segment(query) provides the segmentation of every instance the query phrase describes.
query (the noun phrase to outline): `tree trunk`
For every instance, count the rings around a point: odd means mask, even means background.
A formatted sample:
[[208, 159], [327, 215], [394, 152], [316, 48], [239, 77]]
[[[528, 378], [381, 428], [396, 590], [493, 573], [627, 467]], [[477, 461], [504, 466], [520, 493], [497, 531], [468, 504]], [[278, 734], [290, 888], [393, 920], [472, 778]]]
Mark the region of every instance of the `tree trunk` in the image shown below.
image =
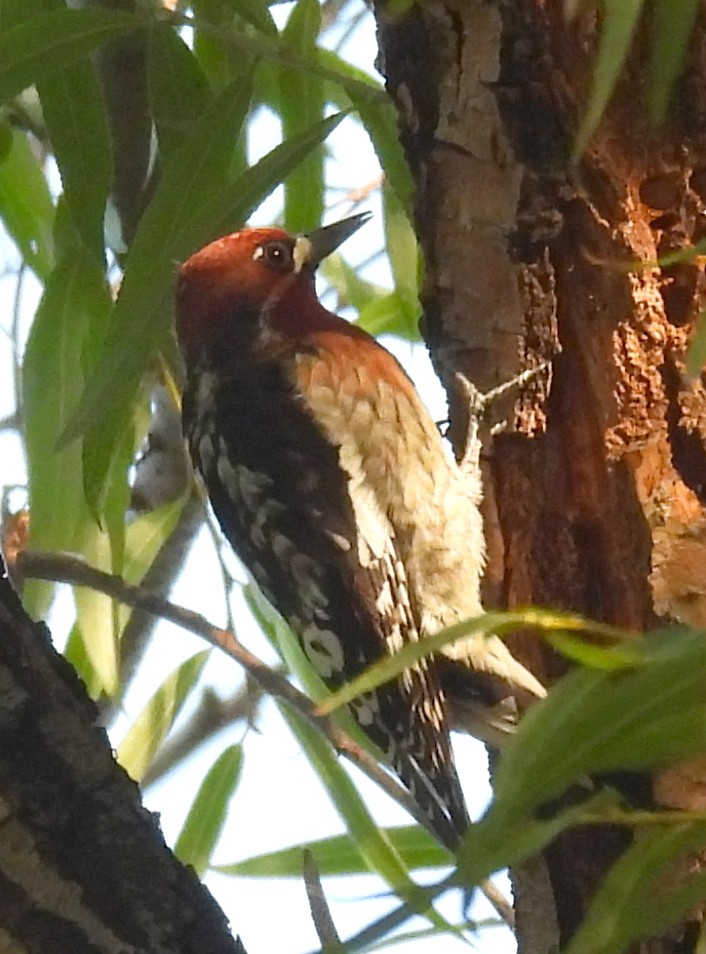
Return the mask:
[[45, 626], [28, 620], [3, 571], [0, 565], [0, 951], [23, 951], [50, 954], [245, 954], [242, 945], [231, 935], [225, 917], [194, 873], [176, 860], [165, 845], [156, 819], [141, 806], [138, 788], [115, 762], [105, 732], [95, 725], [96, 710], [69, 664], [51, 646]]
[[[665, 267], [632, 268], [699, 241], [704, 231], [706, 186], [706, 25], [701, 15], [686, 71], [674, 94], [666, 125], [650, 127], [645, 101], [647, 45], [640, 36], [610, 106], [580, 163], [572, 170], [568, 159], [586, 100], [599, 34], [594, 11], [567, 23], [560, 0], [426, 0], [396, 19], [382, 1], [377, 8], [382, 63], [389, 90], [399, 108], [401, 134], [417, 187], [416, 223], [425, 258], [423, 333], [450, 397], [451, 437], [458, 448], [465, 433], [467, 412], [454, 376], [460, 370], [484, 391], [546, 362], [531, 383], [492, 410], [508, 427], [487, 446], [485, 519], [490, 561], [485, 583], [486, 606], [534, 604], [577, 611], [589, 617], [642, 632], [663, 618], [703, 626], [706, 620], [706, 403], [701, 381], [692, 385], [684, 375], [684, 355], [696, 323], [703, 280], [696, 259]], [[536, 952], [567, 944], [598, 881], [620, 851], [627, 835], [615, 829], [571, 832], [547, 851], [544, 882], [536, 865], [515, 875], [520, 950]], [[706, 769], [694, 764], [654, 779], [651, 794], [662, 805], [705, 808], [696, 792]], [[560, 676], [567, 664], [530, 634], [516, 636], [512, 650], [547, 683]], [[640, 948], [654, 952], [683, 950], [680, 939], [660, 938]], [[632, 779], [627, 787], [635, 798], [644, 796], [644, 780]]]

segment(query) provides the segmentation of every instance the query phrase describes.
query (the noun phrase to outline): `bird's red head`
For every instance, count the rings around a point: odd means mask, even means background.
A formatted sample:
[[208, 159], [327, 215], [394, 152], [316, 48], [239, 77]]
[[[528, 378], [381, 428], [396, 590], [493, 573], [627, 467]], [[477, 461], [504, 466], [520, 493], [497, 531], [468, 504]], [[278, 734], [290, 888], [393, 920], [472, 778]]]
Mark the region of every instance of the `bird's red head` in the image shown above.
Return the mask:
[[176, 298], [176, 327], [180, 345], [187, 359], [195, 358], [205, 349], [231, 348], [243, 344], [256, 333], [276, 336], [278, 332], [299, 335], [325, 324], [332, 317], [317, 301], [314, 284], [314, 272], [321, 260], [333, 251], [369, 218], [369, 213], [363, 213], [295, 238], [279, 228], [257, 228], [240, 230], [211, 243], [189, 258], [180, 268]]

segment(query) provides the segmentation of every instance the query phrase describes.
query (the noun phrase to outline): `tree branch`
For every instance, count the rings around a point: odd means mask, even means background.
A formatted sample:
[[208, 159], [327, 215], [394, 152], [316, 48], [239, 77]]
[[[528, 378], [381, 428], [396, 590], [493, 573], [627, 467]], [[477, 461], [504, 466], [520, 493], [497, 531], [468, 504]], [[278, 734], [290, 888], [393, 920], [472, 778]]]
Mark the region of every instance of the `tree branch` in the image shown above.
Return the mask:
[[204, 639], [212, 645], [221, 649], [238, 662], [267, 693], [286, 702], [326, 736], [337, 751], [346, 757], [378, 785], [419, 823], [437, 839], [437, 834], [431, 829], [428, 820], [405, 789], [367, 752], [327, 716], [318, 716], [314, 702], [293, 686], [282, 674], [273, 670], [243, 646], [232, 631], [217, 627], [199, 614], [171, 602], [141, 587], [128, 584], [120, 577], [99, 571], [72, 554], [25, 550], [18, 556], [17, 567], [22, 576], [85, 587], [101, 592], [129, 606], [140, 609], [171, 622]]
[[[214, 626], [203, 616], [160, 597], [139, 586], [127, 584], [121, 577], [99, 571], [72, 554], [25, 550], [18, 556], [18, 569], [22, 576], [91, 588], [132, 607], [141, 609], [184, 628], [224, 651], [241, 665], [265, 692], [286, 702], [326, 736], [338, 753], [344, 755], [403, 808], [436, 839], [439, 837], [408, 792], [367, 752], [327, 716], [318, 716], [316, 705], [304, 694], [298, 690], [282, 675], [269, 667], [242, 645], [233, 632]], [[478, 887], [503, 920], [512, 928], [514, 919], [511, 906], [500, 890], [489, 880]]]

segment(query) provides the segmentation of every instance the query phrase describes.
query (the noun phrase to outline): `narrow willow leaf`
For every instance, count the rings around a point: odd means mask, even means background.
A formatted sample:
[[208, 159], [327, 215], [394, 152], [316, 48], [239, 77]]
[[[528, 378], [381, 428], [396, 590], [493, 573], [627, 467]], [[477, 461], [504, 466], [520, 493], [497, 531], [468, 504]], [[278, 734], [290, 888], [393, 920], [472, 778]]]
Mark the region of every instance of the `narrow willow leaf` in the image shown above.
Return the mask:
[[146, 705], [130, 728], [117, 750], [117, 759], [136, 782], [142, 778], [159, 746], [166, 736], [177, 717], [184, 703], [197, 683], [210, 654], [208, 650], [199, 653], [188, 659], [174, 670], [165, 680]]
[[[36, 84], [40, 99], [42, 116], [50, 138], [54, 156], [61, 175], [65, 198], [78, 235], [99, 261], [103, 260], [103, 222], [111, 175], [111, 155], [102, 97], [95, 71], [85, 56], [58, 72], [49, 79], [37, 79]], [[44, 16], [48, 12], [65, 11], [63, 0], [24, 0], [20, 6], [9, 13], [13, 26]]]
[[362, 309], [356, 322], [370, 334], [376, 336], [383, 334], [392, 334], [409, 341], [419, 341], [419, 304], [412, 306], [409, 301], [401, 298], [398, 292], [394, 291], [389, 293], [383, 298], [372, 301]]
[[278, 34], [277, 28], [269, 11], [268, 4], [258, 0], [229, 0], [229, 5], [246, 21], [256, 28], [261, 32], [269, 37], [276, 38]]
[[8, 134], [3, 152], [0, 156], [0, 215], [4, 226], [18, 247], [24, 259], [42, 281], [47, 279], [52, 266], [53, 254], [52, 228], [54, 217], [54, 207], [41, 166], [30, 147], [25, 133], [18, 129]]
[[340, 253], [334, 252], [325, 259], [318, 268], [318, 272], [338, 293], [340, 303], [344, 305], [351, 305], [358, 313], [373, 303], [380, 302], [389, 296], [389, 290], [383, 286], [366, 280], [361, 277], [356, 269], [352, 268]]
[[181, 499], [150, 512], [137, 516], [127, 528], [126, 535], [125, 560], [123, 567], [123, 576], [127, 582], [135, 584], [140, 582], [176, 526], [185, 503], [185, 499]]
[[451, 926], [426, 902], [425, 895], [411, 880], [409, 870], [383, 830], [375, 823], [351, 780], [339, 762], [327, 740], [297, 713], [283, 704], [278, 703], [281, 713], [300, 745], [359, 849], [370, 870], [376, 873], [398, 894], [406, 899], [416, 913], [428, 917], [432, 923], [451, 931]]
[[239, 783], [242, 770], [242, 750], [240, 745], [233, 745], [223, 751], [209, 770], [200, 786], [174, 847], [174, 853], [184, 863], [192, 866], [200, 878], [208, 867], [213, 852], [223, 829], [231, 799]]
[[[90, 439], [85, 441], [82, 459], [82, 469], [86, 502], [95, 522], [108, 534], [113, 562], [105, 568], [122, 575], [125, 538], [125, 515], [130, 503], [129, 469], [134, 460], [137, 449], [133, 419], [129, 418], [122, 432], [115, 440], [112, 434], [95, 432]], [[100, 475], [100, 481], [96, 481], [96, 475]]]
[[643, 655], [643, 664], [616, 672], [588, 670], [574, 670], [553, 687], [547, 698], [527, 711], [517, 736], [506, 746], [495, 773], [496, 804], [506, 803], [514, 813], [524, 813], [557, 796], [580, 778], [614, 770], [636, 770], [653, 768], [703, 752], [706, 729], [706, 639], [702, 632], [677, 629], [648, 635], [635, 646]]
[[176, 264], [211, 238], [237, 228], [272, 190], [310, 151], [322, 142], [343, 116], [332, 116], [277, 147], [232, 183], [215, 185], [207, 180], [209, 170], [222, 165], [206, 161], [207, 155], [229, 141], [222, 128], [233, 131], [226, 119], [243, 121], [249, 95], [247, 90], [235, 106], [231, 93], [224, 93], [197, 127], [205, 134], [204, 126], [216, 125], [210, 147], [203, 146], [202, 135], [192, 135], [168, 169], [157, 195], [144, 216], [128, 258], [125, 275], [101, 357], [87, 383], [78, 406], [61, 438], [62, 446], [84, 432], [88, 468], [84, 481], [96, 496], [109, 470], [102, 447], [118, 441], [131, 420], [133, 400], [141, 378], [172, 317], [170, 291]]
[[[223, 865], [213, 866], [213, 870], [225, 875], [251, 877], [278, 877], [299, 878], [301, 874], [302, 853], [306, 849], [311, 852], [322, 876], [344, 876], [369, 873], [369, 869], [356, 843], [350, 835], [346, 834], [300, 845]], [[385, 836], [408, 868], [435, 868], [447, 866], [453, 861], [447, 850], [441, 846], [419, 825], [384, 829]]]
[[410, 171], [403, 153], [397, 130], [397, 117], [391, 103], [382, 108], [379, 104], [370, 102], [367, 98], [354, 95], [352, 98], [357, 112], [375, 150], [385, 175], [386, 180], [394, 191], [410, 223], [413, 219], [413, 207], [414, 187]]
[[63, 653], [64, 657], [69, 661], [76, 671], [84, 684], [87, 693], [91, 699], [98, 699], [103, 692], [103, 686], [94, 669], [87, 652], [80, 629], [75, 623], [71, 629]]
[[648, 104], [651, 118], [654, 123], [661, 123], [666, 119], [669, 103], [675, 84], [686, 65], [689, 44], [700, 5], [699, 0], [679, 0], [675, 5], [675, 0], [652, 0], [649, 10], [651, 50], [649, 69]]
[[591, 797], [586, 797], [583, 802], [560, 811], [555, 808], [555, 815], [546, 819], [539, 819], [532, 815], [516, 814], [509, 806], [493, 801], [482, 819], [467, 829], [457, 854], [457, 869], [447, 880], [438, 884], [433, 895], [454, 884], [467, 890], [471, 885], [479, 886], [496, 872], [521, 863], [530, 858], [535, 858], [561, 833], [585, 821], [586, 817], [595, 817], [614, 809], [618, 803], [618, 795], [610, 789], [603, 789]]
[[[145, 575], [176, 526], [186, 500], [182, 498], [148, 513], [141, 514], [131, 521], [125, 529], [125, 546], [121, 574], [128, 583], [137, 584], [141, 583]], [[121, 637], [133, 612], [129, 606], [122, 604], [118, 608], [118, 626]]]
[[278, 706], [288, 726], [301, 746], [346, 826], [371, 871], [377, 872], [395, 890], [405, 885], [411, 887], [409, 871], [385, 834], [375, 823], [353, 783], [338, 760], [327, 740], [296, 713], [283, 704]]
[[127, 34], [146, 24], [145, 19], [128, 13], [102, 9], [63, 9], [42, 14], [12, 27], [0, 36], [0, 102], [17, 95], [30, 85], [52, 77], [57, 72], [69, 67], [109, 39]]
[[[286, 664], [288, 671], [295, 676], [310, 699], [320, 703], [330, 697], [330, 691], [314, 669], [304, 651], [298, 638], [256, 586], [248, 584], [243, 589], [243, 594], [247, 604], [255, 619], [275, 650]], [[371, 752], [375, 758], [382, 760], [382, 755], [362, 732], [348, 709], [342, 708], [333, 713], [334, 722], [367, 751]]]
[[[282, 134], [285, 141], [312, 126], [324, 116], [324, 82], [318, 74], [281, 64], [280, 69], [279, 110], [282, 121]], [[285, 180], [285, 228], [294, 233], [304, 232], [320, 222], [323, 210], [324, 174], [322, 147], [315, 147], [297, 166]], [[321, 24], [321, 11], [319, 0], [297, 0], [282, 34], [282, 45], [299, 58], [315, 59], [317, 55], [317, 39]]]
[[207, 238], [202, 218], [204, 206], [208, 205], [212, 219], [216, 217], [212, 205], [214, 193], [221, 194], [228, 175], [234, 143], [246, 114], [250, 95], [248, 87], [224, 91], [204, 115], [167, 169], [154, 198], [144, 215], [127, 259], [124, 278], [101, 354], [63, 438], [67, 442], [82, 433], [86, 434], [87, 458], [92, 469], [86, 476], [87, 485], [99, 489], [108, 471], [105, 454], [92, 454], [93, 443], [104, 445], [118, 440], [129, 424], [132, 404], [140, 380], [169, 324], [172, 314], [169, 293], [177, 264]]
[[163, 24], [150, 31], [148, 47], [148, 81], [150, 105], [159, 143], [161, 161], [167, 164], [185, 141], [200, 115], [207, 110], [212, 103], [208, 82], [195, 56], [177, 33], [170, 26]]
[[[242, 80], [248, 84], [253, 74], [256, 78], [262, 71], [262, 65], [255, 56], [223, 41], [223, 34], [230, 30], [239, 29], [240, 33], [247, 32], [247, 28], [234, 10], [230, 0], [192, 0], [195, 26], [193, 51], [214, 92], [218, 93], [230, 84]], [[239, 137], [233, 157], [232, 171], [233, 177], [241, 174], [248, 164], [246, 137]], [[261, 10], [265, 20], [271, 22], [269, 11], [259, 0], [255, 0], [255, 5]], [[256, 85], [251, 110], [258, 106]], [[277, 32], [272, 22], [275, 37]]]
[[693, 872], [693, 859], [706, 848], [706, 823], [686, 822], [640, 832], [632, 845], [612, 867], [597, 889], [587, 913], [568, 947], [567, 954], [621, 954], [642, 938], [662, 936], [702, 903], [706, 886], [706, 874]]
[[[569, 809], [549, 821], [538, 822], [533, 819], [517, 818], [499, 813], [492, 815], [492, 809], [485, 818], [468, 829], [458, 853], [458, 869], [450, 875], [424, 889], [427, 903], [431, 904], [444, 893], [457, 886], [466, 892], [470, 887], [481, 885], [492, 873], [536, 854], [562, 831], [579, 822], [585, 806]], [[347, 942], [351, 950], [367, 950], [404, 924], [415, 912], [412, 904], [407, 901], [363, 930]]]
[[94, 67], [87, 61], [78, 62], [37, 84], [43, 114], [61, 176], [67, 205], [78, 234], [100, 263], [105, 255], [103, 241], [105, 208], [109, 190], [112, 166], [109, 139], [102, 95]]
[[235, 51], [214, 34], [213, 27], [217, 26], [226, 29], [232, 26], [233, 17], [227, 0], [193, 0], [192, 7], [194, 14], [195, 28], [193, 50], [204, 73], [207, 77], [212, 89], [219, 92], [234, 80], [240, 73], [240, 69], [244, 61], [250, 69], [252, 65], [252, 57], [244, 56]]
[[[73, 549], [90, 516], [84, 504], [81, 476], [81, 445], [56, 449], [57, 439], [68, 420], [82, 382], [82, 345], [87, 326], [96, 311], [108, 312], [110, 303], [102, 270], [93, 257], [79, 247], [70, 247], [47, 280], [43, 297], [36, 314], [25, 351], [22, 374], [25, 420], [25, 439], [28, 464], [32, 546], [50, 550]], [[43, 586], [28, 588], [28, 598], [34, 613], [44, 615], [51, 590]], [[61, 499], [57, 501], [57, 488], [61, 488]]]
[[344, 117], [346, 113], [338, 113], [324, 119], [279, 145], [269, 152], [254, 166], [244, 172], [228, 190], [226, 207], [230, 210], [222, 222], [222, 231], [227, 232], [239, 227], [280, 182], [307, 156], [328, 137]]
[[644, 663], [644, 657], [640, 650], [639, 641], [622, 643], [619, 647], [614, 645], [608, 649], [597, 645], [572, 633], [558, 630], [545, 632], [543, 636], [547, 643], [560, 652], [567, 658], [584, 666], [609, 671], [620, 670]]
[[[313, 74], [338, 85], [345, 90], [379, 105], [389, 103], [389, 99], [380, 85], [367, 74], [345, 64], [337, 56], [319, 48], [314, 51], [313, 55], [296, 55], [277, 39], [250, 31], [237, 30], [226, 26], [221, 32], [222, 41], [241, 55], [253, 56], [270, 68], [283, 63], [290, 68]], [[198, 29], [199, 21], [189, 21]]]
[[[119, 640], [120, 630], [119, 605], [108, 596], [93, 589], [77, 587], [74, 591], [74, 601], [76, 609], [76, 626], [81, 635], [86, 654], [96, 680], [100, 685], [100, 692], [112, 699], [119, 693]], [[83, 524], [77, 539], [75, 549], [82, 554], [90, 565], [110, 573], [112, 563], [110, 541], [106, 533], [92, 518]]]
[[[452, 625], [433, 635], [427, 636], [416, 642], [409, 643], [393, 655], [386, 657], [333, 694], [318, 708], [322, 714], [330, 712], [339, 706], [399, 675], [407, 668], [420, 660], [437, 652], [447, 645], [472, 633], [501, 635], [518, 629], [530, 627], [548, 631], [563, 630], [600, 636], [609, 640], [622, 642], [633, 637], [618, 629], [582, 619], [573, 615], [536, 609], [503, 613], [490, 613]], [[632, 655], [623, 659], [623, 666], [638, 664], [639, 658]], [[619, 652], [624, 653], [624, 646], [620, 645]], [[613, 649], [604, 649], [604, 653], [611, 653]], [[616, 668], [610, 665], [606, 662], [606, 668]]]
[[578, 162], [597, 127], [612, 95], [628, 55], [634, 34], [642, 12], [644, 0], [605, 0], [599, 47], [594, 69], [590, 93], [583, 118], [576, 136], [572, 154], [572, 162]]

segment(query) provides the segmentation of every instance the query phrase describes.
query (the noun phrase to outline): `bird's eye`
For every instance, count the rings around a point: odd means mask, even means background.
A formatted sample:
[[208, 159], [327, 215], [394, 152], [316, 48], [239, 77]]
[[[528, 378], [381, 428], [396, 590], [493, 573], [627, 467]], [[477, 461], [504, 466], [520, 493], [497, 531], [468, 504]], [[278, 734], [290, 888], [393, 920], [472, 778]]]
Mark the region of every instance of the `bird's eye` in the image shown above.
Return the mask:
[[274, 240], [265, 243], [257, 248], [255, 253], [254, 258], [261, 258], [266, 265], [282, 270], [289, 270], [292, 266], [292, 247], [285, 242]]

